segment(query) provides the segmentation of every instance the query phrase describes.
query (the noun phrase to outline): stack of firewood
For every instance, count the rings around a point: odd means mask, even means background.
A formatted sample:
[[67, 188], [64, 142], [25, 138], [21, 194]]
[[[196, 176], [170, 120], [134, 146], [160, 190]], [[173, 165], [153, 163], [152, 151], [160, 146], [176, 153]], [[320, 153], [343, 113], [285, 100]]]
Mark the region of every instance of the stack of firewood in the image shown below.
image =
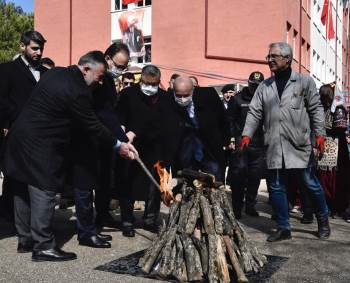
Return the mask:
[[147, 274], [151, 273], [166, 279], [176, 279], [181, 282], [206, 280], [210, 282], [230, 282], [236, 277], [237, 282], [248, 282], [245, 272], [259, 272], [266, 262], [266, 258], [252, 245], [243, 229], [234, 216], [231, 204], [225, 191], [220, 184], [215, 182], [215, 178], [208, 174], [185, 169], [181, 173], [183, 184], [179, 193], [175, 196], [175, 200], [170, 207], [168, 219], [163, 225], [160, 232], [144, 255], [139, 261], [138, 266]]

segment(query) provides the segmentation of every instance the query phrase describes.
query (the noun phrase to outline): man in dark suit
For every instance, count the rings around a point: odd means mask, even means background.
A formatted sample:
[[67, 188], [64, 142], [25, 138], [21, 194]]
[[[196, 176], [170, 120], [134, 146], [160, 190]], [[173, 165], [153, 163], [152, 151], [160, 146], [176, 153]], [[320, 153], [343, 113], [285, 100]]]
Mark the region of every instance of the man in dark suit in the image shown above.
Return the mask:
[[167, 96], [166, 104], [163, 104], [162, 121], [164, 125], [160, 128], [164, 131], [162, 135], [162, 156], [166, 165], [172, 167], [172, 172], [176, 172], [181, 169], [186, 168], [191, 168], [195, 170], [201, 170], [208, 173], [214, 174], [218, 180], [222, 180], [223, 176], [225, 161], [225, 157], [223, 148], [229, 144], [230, 136], [228, 122], [225, 113], [224, 107], [219, 97], [213, 88], [205, 87], [194, 88], [190, 78], [181, 76], [176, 79], [174, 83], [174, 91], [172, 96]]
[[[74, 125], [72, 132], [72, 148], [71, 146], [72, 169], [70, 172], [72, 176], [72, 184], [74, 188], [75, 203], [77, 216], [77, 223], [79, 244], [96, 248], [107, 248], [112, 247], [108, 241], [112, 239], [112, 236], [99, 234], [98, 230], [104, 226], [115, 226], [116, 222], [109, 213], [109, 205], [111, 197], [113, 149], [112, 147], [106, 147], [103, 143], [99, 143], [78, 125]], [[127, 142], [128, 139], [120, 125], [114, 106], [117, 97], [113, 79], [115, 72], [119, 69], [123, 70], [127, 67], [129, 59], [129, 51], [126, 45], [121, 43], [114, 43], [105, 51], [105, 58], [108, 65], [108, 70], [100, 85], [95, 88], [92, 94], [93, 106], [95, 113], [102, 123], [121, 141]], [[93, 195], [93, 190], [95, 190], [95, 198], [96, 220], [94, 222]]]
[[[6, 135], [11, 129], [12, 125], [17, 118], [23, 107], [27, 101], [34, 87], [37, 84], [42, 74], [48, 69], [40, 65], [40, 60], [42, 56], [44, 45], [46, 41], [42, 35], [36, 31], [28, 31], [22, 34], [20, 41], [20, 47], [22, 54], [13, 61], [6, 63], [0, 65], [0, 111], [2, 118], [0, 128], [3, 138], [0, 146], [2, 155], [6, 141]], [[3, 210], [6, 217], [13, 221], [13, 193], [14, 187], [23, 186], [27, 186], [5, 175], [3, 186], [3, 191], [2, 200], [0, 206]]]
[[10, 176], [28, 185], [29, 199], [23, 188], [18, 188], [15, 192], [15, 224], [18, 232], [19, 244], [23, 251], [32, 251], [32, 261], [58, 261], [75, 259], [76, 255], [72, 253], [67, 253], [56, 247], [54, 236], [51, 228], [55, 206], [55, 194], [65, 183], [65, 158], [68, 150], [71, 137], [70, 130], [72, 123], [76, 123], [107, 146], [114, 146], [122, 156], [133, 159], [138, 154], [132, 145], [120, 142], [97, 118], [92, 108], [91, 101], [91, 89], [101, 82], [106, 69], [106, 64], [103, 54], [99, 51], [92, 51], [81, 57], [77, 65], [66, 68], [55, 68], [51, 70], [43, 77], [34, 90], [31, 97], [15, 122], [9, 133], [4, 162], [5, 173]]
[[[125, 128], [129, 141], [133, 143], [139, 152], [142, 159], [149, 170], [154, 171], [153, 165], [160, 159], [158, 152], [158, 144], [162, 138], [160, 135], [160, 125], [162, 118], [159, 111], [162, 100], [166, 97], [166, 92], [159, 88], [160, 78], [161, 74], [159, 68], [153, 65], [147, 65], [142, 69], [140, 85], [129, 87], [122, 91], [120, 95], [120, 102], [118, 105], [118, 114], [121, 121]], [[123, 231], [123, 235], [127, 237], [134, 237], [135, 233], [133, 223], [133, 206], [135, 200], [141, 200], [146, 201], [144, 217], [144, 229], [156, 232], [158, 228], [158, 219], [160, 207], [160, 191], [153, 185], [137, 163], [120, 165], [125, 171], [123, 175], [124, 179], [120, 185], [120, 203]]]

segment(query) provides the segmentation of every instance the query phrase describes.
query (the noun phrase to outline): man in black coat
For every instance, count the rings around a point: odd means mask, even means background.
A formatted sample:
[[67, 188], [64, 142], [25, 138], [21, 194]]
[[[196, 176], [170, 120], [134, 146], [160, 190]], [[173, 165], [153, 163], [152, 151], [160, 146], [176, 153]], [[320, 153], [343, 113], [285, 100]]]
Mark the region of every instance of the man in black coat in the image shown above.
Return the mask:
[[[17, 118], [30, 96], [33, 89], [39, 80], [41, 76], [47, 69], [40, 64], [40, 60], [42, 56], [44, 45], [46, 41], [42, 35], [36, 31], [27, 31], [22, 34], [20, 41], [20, 47], [22, 54], [12, 61], [0, 65], [0, 112], [2, 117], [0, 127], [1, 134], [0, 145], [0, 165], [1, 163], [7, 134], [11, 129], [12, 125]], [[13, 221], [13, 191], [15, 187], [27, 185], [18, 182], [9, 176], [5, 176], [3, 183], [3, 192], [0, 206], [7, 218]]]
[[[97, 229], [103, 226], [116, 226], [115, 221], [109, 213], [109, 207], [112, 182], [112, 163], [114, 155], [113, 147], [107, 147], [102, 143], [99, 142], [76, 124], [72, 130], [72, 141], [71, 154], [72, 162], [71, 179], [74, 189], [75, 203], [77, 215], [77, 223], [79, 244], [96, 248], [108, 248], [112, 245], [105, 240], [111, 240], [112, 236], [99, 234]], [[92, 94], [93, 106], [95, 113], [100, 120], [120, 141], [127, 142], [128, 139], [120, 125], [119, 119], [115, 110], [115, 103], [117, 96], [113, 78], [115, 74], [116, 70], [123, 70], [127, 67], [129, 59], [129, 51], [126, 45], [121, 43], [114, 43], [105, 51], [105, 58], [108, 65], [108, 70], [100, 85], [95, 88]], [[93, 190], [95, 190], [95, 198], [96, 220], [94, 222], [93, 195]]]
[[10, 176], [28, 185], [29, 199], [22, 187], [15, 191], [15, 224], [17, 229], [19, 241], [22, 251], [33, 251], [32, 257], [33, 261], [58, 261], [75, 259], [76, 255], [72, 253], [67, 253], [56, 247], [54, 236], [51, 228], [55, 206], [55, 193], [64, 185], [66, 169], [64, 163], [71, 137], [70, 130], [72, 123], [76, 123], [108, 146], [114, 146], [124, 157], [133, 158], [137, 153], [133, 146], [119, 141], [97, 118], [92, 108], [91, 101], [91, 89], [101, 82], [107, 66], [102, 52], [92, 51], [81, 57], [77, 66], [71, 66], [67, 68], [55, 68], [47, 72], [33, 91], [31, 97], [15, 122], [9, 133], [4, 162], [5, 173]]
[[[166, 92], [159, 88], [161, 72], [155, 65], [147, 65], [142, 69], [140, 85], [129, 87], [122, 91], [120, 95], [120, 101], [117, 108], [119, 116], [127, 134], [129, 141], [133, 143], [139, 152], [141, 158], [150, 171], [154, 171], [153, 165], [160, 159], [158, 149], [158, 145], [161, 139], [160, 128], [162, 117], [160, 113], [160, 107], [162, 100], [166, 97]], [[157, 231], [157, 223], [160, 207], [160, 192], [150, 181], [146, 174], [142, 170], [136, 162], [129, 164], [124, 164], [119, 166], [125, 170], [120, 186], [120, 204], [123, 229], [123, 235], [127, 237], [134, 237], [135, 233], [133, 223], [133, 206], [135, 200], [142, 200], [146, 201], [144, 217], [144, 228], [153, 232]]]
[[236, 150], [233, 154], [230, 163], [230, 170], [233, 208], [235, 213], [236, 218], [240, 219], [245, 198], [245, 210], [246, 214], [256, 217], [259, 215], [255, 208], [256, 199], [258, 190], [263, 173], [264, 167], [264, 154], [265, 150], [264, 143], [264, 137], [263, 130], [261, 125], [254, 135], [249, 147], [242, 152], [238, 147], [241, 142], [241, 137], [249, 108], [249, 105], [258, 86], [264, 79], [263, 73], [255, 71], [251, 73], [248, 80], [248, 86], [243, 88], [242, 91], [238, 92], [229, 102], [227, 112], [231, 122], [232, 128], [232, 135], [235, 140]]
[[195, 170], [201, 170], [208, 173], [214, 174], [218, 180], [222, 180], [224, 171], [225, 161], [224, 146], [229, 145], [230, 135], [228, 122], [222, 102], [214, 89], [209, 87], [204, 87], [194, 88], [191, 79], [187, 77], [178, 77], [175, 81], [173, 94], [168, 96], [166, 101], [163, 105], [162, 124], [164, 125], [160, 128], [164, 131], [162, 135], [162, 154], [163, 160], [167, 166], [171, 166], [172, 172], [176, 172], [181, 169], [186, 168], [191, 168]]

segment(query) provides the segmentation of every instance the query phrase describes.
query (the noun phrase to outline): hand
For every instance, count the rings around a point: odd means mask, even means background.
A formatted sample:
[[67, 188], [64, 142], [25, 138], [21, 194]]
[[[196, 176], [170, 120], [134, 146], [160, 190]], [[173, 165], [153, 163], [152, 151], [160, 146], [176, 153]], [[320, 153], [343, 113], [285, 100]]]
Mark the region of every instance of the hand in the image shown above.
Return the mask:
[[242, 151], [247, 148], [251, 140], [250, 137], [246, 136], [243, 136], [240, 144], [240, 150]]
[[318, 148], [320, 159], [323, 154], [325, 150], [325, 137], [323, 136], [316, 136], [316, 149], [317, 147], [317, 150]]
[[130, 131], [126, 133], [126, 137], [127, 136], [130, 143], [132, 143], [134, 139], [136, 136], [136, 134], [134, 132]]
[[4, 130], [3, 128], [3, 132], [5, 138], [6, 137], [9, 131], [9, 130], [5, 128]]
[[137, 156], [138, 158], [138, 153], [134, 146], [130, 143], [121, 143], [119, 150], [119, 155], [123, 158], [130, 160], [134, 160]]

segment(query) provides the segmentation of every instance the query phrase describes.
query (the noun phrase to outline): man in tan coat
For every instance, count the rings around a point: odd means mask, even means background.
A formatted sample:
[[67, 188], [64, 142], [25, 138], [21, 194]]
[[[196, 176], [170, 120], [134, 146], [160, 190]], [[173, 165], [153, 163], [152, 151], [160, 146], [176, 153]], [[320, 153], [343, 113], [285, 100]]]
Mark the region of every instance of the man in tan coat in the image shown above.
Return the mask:
[[286, 194], [285, 176], [289, 174], [292, 170], [296, 172], [312, 198], [318, 221], [318, 238], [328, 238], [330, 234], [330, 228], [328, 222], [328, 209], [326, 204], [323, 190], [314, 173], [311, 163], [314, 154], [311, 142], [311, 133], [316, 136], [316, 154], [322, 154], [324, 150], [324, 138], [325, 134], [324, 121], [324, 115], [319, 95], [314, 82], [310, 76], [297, 73], [291, 70], [293, 56], [291, 47], [286, 43], [271, 43], [267, 59], [270, 69], [275, 75], [260, 83], [251, 102], [242, 136], [241, 150], [247, 147], [253, 135], [260, 123], [263, 123], [265, 134], [264, 138], [267, 149], [266, 157], [268, 172], [268, 180], [272, 204], [277, 221], [278, 228], [276, 233], [268, 237], [268, 241], [272, 242], [291, 238], [288, 210], [288, 202]]

